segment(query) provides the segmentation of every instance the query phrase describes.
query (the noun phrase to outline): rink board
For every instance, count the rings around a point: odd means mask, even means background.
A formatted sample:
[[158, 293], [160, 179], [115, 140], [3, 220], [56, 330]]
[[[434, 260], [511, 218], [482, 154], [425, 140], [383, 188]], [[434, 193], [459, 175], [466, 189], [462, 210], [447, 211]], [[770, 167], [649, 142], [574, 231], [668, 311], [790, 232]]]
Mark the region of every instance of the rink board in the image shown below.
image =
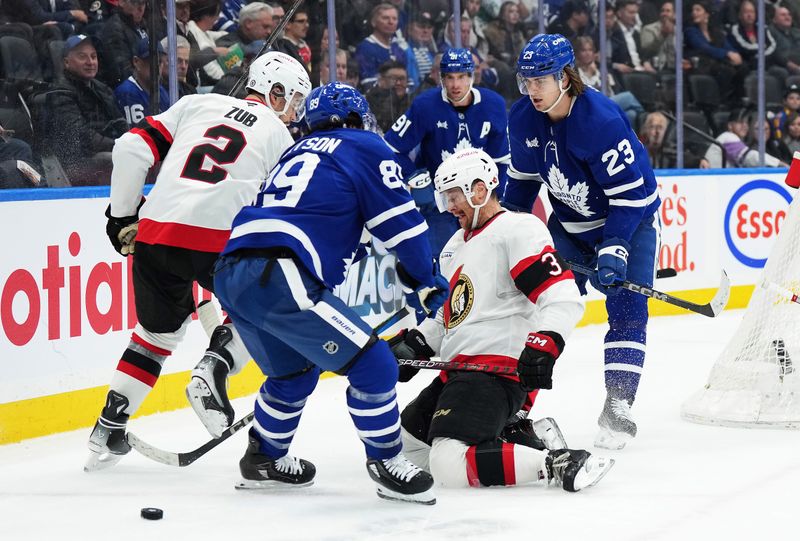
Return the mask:
[[[11, 190], [0, 192], [0, 233], [4, 256], [0, 262], [0, 354], [4, 369], [0, 384], [0, 444], [92, 425], [102, 405], [107, 385], [136, 322], [133, 300], [130, 262], [114, 252], [106, 238], [104, 210], [108, 203], [108, 187], [40, 190]], [[731, 172], [659, 171], [663, 204], [659, 215], [663, 230], [659, 266], [678, 269], [678, 277], [657, 281], [656, 288], [697, 303], [709, 301], [719, 283], [720, 269], [725, 267], [733, 284], [730, 308], [745, 307], [792, 196], [783, 184], [784, 170], [740, 170]], [[373, 326], [402, 306], [402, 295], [395, 285], [394, 256], [377, 251], [353, 267], [337, 293]], [[191, 323], [183, 343], [165, 364], [161, 378], [141, 409], [139, 416], [187, 406], [183, 391], [190, 370], [204, 352], [207, 340], [198, 322]], [[264, 379], [252, 362], [243, 373], [231, 380], [231, 397], [253, 394]], [[602, 323], [606, 316], [600, 294], [591, 293], [582, 324]], [[651, 316], [681, 314], [681, 309], [651, 300]], [[208, 292], [197, 290], [197, 299], [210, 297]]]

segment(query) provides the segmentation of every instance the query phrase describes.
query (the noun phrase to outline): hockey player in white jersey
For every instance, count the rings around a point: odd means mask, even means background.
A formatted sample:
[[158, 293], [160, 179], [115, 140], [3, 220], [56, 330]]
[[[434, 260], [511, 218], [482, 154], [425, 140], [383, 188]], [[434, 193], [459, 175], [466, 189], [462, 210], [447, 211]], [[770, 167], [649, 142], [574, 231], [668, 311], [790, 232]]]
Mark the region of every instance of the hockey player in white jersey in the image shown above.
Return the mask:
[[[281, 53], [269, 52], [253, 62], [249, 73], [245, 100], [216, 94], [186, 96], [162, 114], [150, 117], [117, 140], [113, 152], [114, 166], [111, 181], [111, 202], [107, 210], [107, 233], [115, 249], [123, 256], [133, 255], [133, 282], [138, 323], [113, 375], [105, 405], [89, 439], [90, 456], [84, 470], [91, 471], [113, 465], [130, 450], [125, 438], [126, 423], [156, 383], [164, 363], [181, 340], [194, 312], [193, 281], [213, 292], [211, 269], [229, 236], [233, 217], [240, 208], [252, 200], [266, 175], [293, 141], [286, 125], [303, 114], [304, 100], [312, 88], [305, 70], [297, 61]], [[249, 357], [240, 337], [229, 322], [215, 329], [205, 356], [194, 372], [187, 394], [209, 430], [217, 435], [232, 422], [233, 414], [225, 388], [226, 376], [241, 369]], [[156, 183], [146, 200], [141, 196], [147, 171], [160, 160], [162, 164]]]
[[[486, 371], [445, 370], [402, 411], [402, 431], [406, 455], [419, 466], [431, 472], [436, 483], [451, 487], [514, 485], [544, 480], [559, 483], [565, 490], [574, 492], [595, 484], [614, 463], [581, 450], [536, 448], [501, 437], [507, 424], [528, 399], [533, 400], [539, 389], [551, 389], [554, 363], [564, 348], [565, 342], [582, 315], [584, 306], [573, 276], [560, 257], [544, 224], [533, 215], [504, 211], [494, 191], [498, 185], [497, 168], [491, 157], [480, 149], [459, 150], [438, 168], [434, 181], [441, 206], [458, 219], [460, 228], [445, 246], [440, 257], [443, 275], [450, 280], [450, 296], [436, 318], [426, 320], [418, 327], [389, 341], [395, 357], [425, 359], [438, 354], [443, 361], [464, 362], [482, 366], [515, 368], [518, 374], [499, 374]], [[404, 375], [405, 366], [401, 368], [401, 381], [414, 375], [415, 369]]]

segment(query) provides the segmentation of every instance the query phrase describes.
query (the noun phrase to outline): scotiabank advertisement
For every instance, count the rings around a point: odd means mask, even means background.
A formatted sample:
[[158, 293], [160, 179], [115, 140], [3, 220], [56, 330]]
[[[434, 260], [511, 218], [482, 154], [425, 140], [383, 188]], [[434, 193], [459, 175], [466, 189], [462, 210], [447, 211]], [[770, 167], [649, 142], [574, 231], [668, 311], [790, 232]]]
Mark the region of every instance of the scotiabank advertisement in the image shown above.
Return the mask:
[[[0, 195], [0, 234], [3, 256], [0, 260], [0, 356], [4, 369], [0, 384], [0, 404], [107, 384], [136, 324], [131, 277], [131, 261], [116, 254], [105, 235], [107, 194], [92, 192], [84, 198], [76, 187], [68, 199], [15, 200], [15, 196], [29, 198], [32, 194], [16, 195], [12, 191]], [[656, 288], [669, 292], [717, 287], [722, 268], [727, 271], [734, 285], [754, 285], [784, 221], [793, 194], [783, 183], [785, 172], [738, 171], [734, 175], [725, 173], [660, 175], [662, 242], [659, 266], [676, 268], [678, 277], [657, 281]], [[403, 306], [402, 294], [395, 285], [394, 256], [378, 248], [368, 257], [354, 265], [336, 293], [373, 325]], [[199, 322], [191, 323], [183, 343], [165, 365], [164, 374], [192, 369], [208, 344]], [[209, 298], [208, 292], [197, 291], [198, 299]]]

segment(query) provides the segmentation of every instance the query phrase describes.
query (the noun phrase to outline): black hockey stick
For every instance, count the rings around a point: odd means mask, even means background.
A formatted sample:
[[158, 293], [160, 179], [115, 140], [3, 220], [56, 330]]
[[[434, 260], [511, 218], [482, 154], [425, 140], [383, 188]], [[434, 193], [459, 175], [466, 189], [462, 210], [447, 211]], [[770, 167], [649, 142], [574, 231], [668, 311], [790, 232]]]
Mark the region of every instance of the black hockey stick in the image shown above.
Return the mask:
[[[250, 424], [254, 417], [253, 411], [225, 430], [219, 438], [211, 439], [196, 449], [185, 452], [174, 452], [163, 450], [147, 443], [131, 432], [127, 432], [127, 440], [131, 447], [141, 454], [157, 462], [171, 466], [182, 467], [190, 465], [236, 433]], [[409, 306], [405, 306], [374, 327], [373, 331], [376, 335], [387, 329], [411, 313]], [[208, 313], [204, 316], [201, 310], [210, 310], [214, 306], [210, 304], [202, 303], [198, 308], [203, 323], [207, 333], [214, 328], [213, 321], [215, 316], [218, 320], [219, 315]]]
[[[709, 317], [716, 317], [724, 308], [728, 301], [730, 294], [730, 281], [725, 271], [723, 269], [721, 278], [721, 282], [715, 295], [709, 303], [703, 304], [697, 304], [659, 291], [643, 285], [638, 284], [625, 280], [618, 287], [683, 308], [689, 311]], [[596, 270], [590, 268], [573, 262], [567, 262], [571, 269], [576, 272], [586, 275], [592, 275], [596, 273]]]
[[[292, 6], [285, 13], [279, 24], [275, 27], [267, 40], [254, 58], [258, 58], [271, 47], [283, 30], [295, 12], [300, 6], [304, 0], [295, 0]], [[249, 75], [249, 70], [243, 69], [241, 74], [234, 85], [229, 92], [227, 96], [235, 96], [245, 79]]]

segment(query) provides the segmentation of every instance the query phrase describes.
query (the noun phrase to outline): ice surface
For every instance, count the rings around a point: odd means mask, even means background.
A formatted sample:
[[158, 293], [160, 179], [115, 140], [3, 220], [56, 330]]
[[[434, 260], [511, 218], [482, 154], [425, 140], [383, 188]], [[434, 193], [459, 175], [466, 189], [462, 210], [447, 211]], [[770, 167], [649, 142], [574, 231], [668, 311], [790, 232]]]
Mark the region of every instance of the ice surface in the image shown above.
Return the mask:
[[[730, 429], [691, 424], [679, 419], [680, 402], [704, 384], [710, 369], [743, 315], [739, 310], [711, 319], [700, 316], [660, 317], [651, 321], [646, 365], [638, 399], [632, 410], [640, 432], [624, 451], [605, 451], [618, 460], [614, 468], [596, 487], [574, 495], [543, 484], [506, 488], [437, 491], [438, 504], [430, 507], [379, 500], [365, 469], [363, 449], [347, 414], [344, 393], [346, 382], [343, 378], [323, 379], [308, 404], [291, 451], [317, 464], [317, 483], [310, 488], [264, 493], [235, 491], [233, 485], [238, 476], [238, 461], [245, 448], [245, 430], [187, 468], [164, 467], [133, 452], [112, 469], [92, 474], [83, 473], [88, 429], [0, 447], [0, 539], [9, 541], [42, 539], [115, 541], [134, 540], [214, 540], [227, 541], [441, 539], [595, 541], [797, 539], [800, 475], [800, 431]], [[602, 350], [603, 325], [577, 329], [556, 365], [553, 391], [542, 393], [535, 409], [536, 417], [555, 416], [571, 447], [592, 449], [597, 417], [604, 401]], [[133, 420], [129, 426], [141, 437], [157, 446], [176, 451], [191, 450], [206, 440], [208, 435], [189, 408], [180, 411]], [[400, 402], [405, 405], [435, 374], [427, 371], [399, 387]], [[138, 517], [141, 507], [162, 507], [164, 520], [149, 522]], [[235, 400], [237, 418], [252, 410], [252, 398]]]

